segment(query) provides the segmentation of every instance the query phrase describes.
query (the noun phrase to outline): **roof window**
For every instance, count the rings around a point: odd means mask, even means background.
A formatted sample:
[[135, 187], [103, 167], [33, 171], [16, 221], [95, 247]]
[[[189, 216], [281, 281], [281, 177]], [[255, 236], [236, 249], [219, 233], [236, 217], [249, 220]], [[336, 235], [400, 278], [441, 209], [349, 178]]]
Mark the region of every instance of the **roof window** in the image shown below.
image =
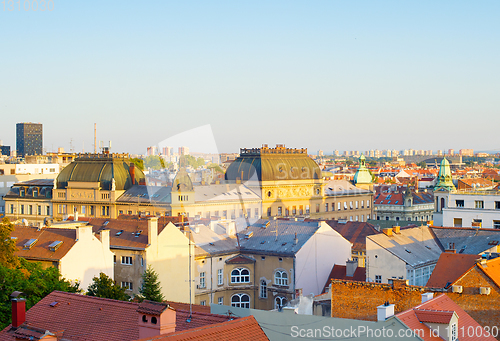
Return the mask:
[[54, 252], [62, 245], [63, 241], [55, 241], [49, 245], [49, 249], [50, 251], [54, 251]]
[[35, 245], [38, 240], [36, 239], [29, 239], [23, 246], [25, 250], [29, 250], [30, 249]]
[[116, 235], [116, 236], [120, 236], [124, 231], [125, 230], [121, 230], [117, 232]]

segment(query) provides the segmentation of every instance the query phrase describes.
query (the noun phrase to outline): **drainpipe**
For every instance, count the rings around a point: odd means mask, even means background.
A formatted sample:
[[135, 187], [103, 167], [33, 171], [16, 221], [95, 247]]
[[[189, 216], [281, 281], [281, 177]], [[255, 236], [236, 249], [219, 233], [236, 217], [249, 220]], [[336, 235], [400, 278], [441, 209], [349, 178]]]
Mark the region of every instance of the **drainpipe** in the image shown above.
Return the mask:
[[213, 257], [211, 254], [210, 259], [210, 275], [211, 273], [210, 280], [211, 278], [210, 285], [210, 302], [213, 303], [214, 303], [213, 298], [213, 283], [214, 279], [213, 272]]
[[295, 299], [296, 291], [295, 287], [296, 285], [296, 278], [295, 273], [296, 273], [295, 269], [296, 263], [296, 257], [294, 253], [293, 260], [293, 289], [292, 298]]
[[252, 308], [256, 309], [256, 281], [255, 283], [256, 277], [255, 278], [256, 274], [256, 260], [254, 263], [253, 278], [254, 276], [253, 286], [254, 286], [253, 290], [254, 302], [254, 307]]

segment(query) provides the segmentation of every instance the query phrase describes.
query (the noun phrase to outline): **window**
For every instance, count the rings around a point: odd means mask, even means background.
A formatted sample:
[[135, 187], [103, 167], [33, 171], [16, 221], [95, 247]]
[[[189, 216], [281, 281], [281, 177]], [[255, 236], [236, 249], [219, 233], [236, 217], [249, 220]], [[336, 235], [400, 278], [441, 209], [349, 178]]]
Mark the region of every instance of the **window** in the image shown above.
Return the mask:
[[205, 306], [206, 306], [206, 300], [202, 300], [200, 303], [200, 305]]
[[50, 207], [48, 206], [46, 206], [46, 215], [49, 216], [50, 216]]
[[329, 208], [329, 204], [327, 203], [325, 203], [325, 212], [328, 212]]
[[218, 297], [218, 305], [223, 305], [223, 297]]
[[121, 264], [131, 265], [133, 264], [132, 257], [128, 256], [122, 256], [121, 259]]
[[102, 214], [100, 215], [105, 216], [109, 216], [109, 206], [102, 206]]
[[297, 211], [296, 206], [293, 206], [292, 209], [292, 215], [296, 215]]
[[260, 298], [267, 298], [267, 284], [266, 280], [261, 280], [260, 283]]
[[267, 216], [270, 217], [272, 212], [271, 213], [271, 208], [270, 206], [267, 210]]
[[361, 203], [361, 207], [363, 210], [364, 206], [364, 200], [362, 200]]
[[281, 310], [286, 303], [287, 301], [285, 297], [277, 296], [275, 298], [275, 309], [280, 310]]
[[368, 209], [370, 206], [370, 201], [368, 200], [366, 201], [367, 207]]
[[257, 208], [255, 208], [254, 215], [255, 213], [255, 218], [259, 218], [259, 209]]
[[22, 188], [20, 190], [20, 197], [24, 197], [25, 195], [25, 190], [26, 189]]
[[20, 206], [21, 210], [20, 214], [24, 214], [24, 205], [22, 205]]
[[95, 209], [94, 207], [96, 206], [91, 205], [90, 207], [89, 205], [90, 211], [90, 216], [94, 216], [95, 214]]
[[280, 206], [278, 206], [278, 214], [276, 215], [281, 216], [282, 214], [282, 207]]
[[222, 212], [222, 216], [225, 220], [227, 217], [227, 210], [223, 210]]
[[484, 207], [484, 201], [480, 200], [476, 200], [475, 203], [475, 208], [478, 209], [483, 209]]
[[42, 207], [37, 205], [37, 213], [38, 215], [42, 215]]
[[300, 205], [299, 208], [299, 215], [303, 215], [303, 205]]
[[375, 282], [378, 283], [382, 283], [382, 279], [381, 275], [376, 275], [375, 278]]
[[337, 207], [339, 208], [337, 208], [339, 212], [341, 209], [341, 204], [339, 201]]
[[116, 255], [113, 256], [114, 263], [116, 263]]
[[217, 284], [219, 285], [223, 285], [223, 269], [218, 269], [217, 274]]
[[496, 229], [500, 229], [500, 220], [494, 220], [493, 223], [493, 227]]
[[451, 341], [454, 341], [458, 340], [458, 328], [456, 323], [453, 323], [451, 327]]
[[29, 215], [33, 215], [33, 206], [32, 205], [28, 205], [28, 213]]
[[464, 200], [456, 200], [456, 207], [458, 207], [463, 208], [464, 206]]
[[205, 288], [205, 272], [201, 272], [200, 275], [200, 281], [199, 288]]
[[231, 283], [249, 283], [250, 281], [250, 274], [248, 269], [242, 268], [237, 268], [232, 270], [231, 275]]
[[306, 214], [309, 214], [310, 212], [309, 204], [308, 206], [307, 204], [305, 210], [306, 208]]
[[10, 213], [13, 214], [14, 212], [14, 206], [12, 203], [10, 206]]
[[347, 210], [347, 202], [344, 202], [344, 210]]
[[319, 213], [320, 211], [320, 204], [316, 204], [316, 213]]
[[462, 218], [454, 218], [454, 227], [462, 227]]
[[33, 191], [33, 197], [38, 197], [38, 188], [34, 188]]
[[122, 280], [121, 285], [121, 287], [126, 289], [127, 290], [133, 290], [133, 283], [131, 282], [123, 282]]
[[250, 296], [246, 294], [236, 294], [231, 297], [231, 306], [236, 307], [246, 308], [250, 308]]
[[353, 208], [353, 201], [350, 201], [350, 205], [349, 206], [352, 211]]
[[278, 285], [283, 286], [287, 286], [288, 284], [288, 276], [286, 271], [278, 270], [275, 273], [275, 284]]
[[355, 203], [355, 208], [358, 209], [359, 207], [358, 208], [359, 203], [357, 200]]
[[331, 211], [335, 211], [335, 204], [333, 201], [331, 204]]

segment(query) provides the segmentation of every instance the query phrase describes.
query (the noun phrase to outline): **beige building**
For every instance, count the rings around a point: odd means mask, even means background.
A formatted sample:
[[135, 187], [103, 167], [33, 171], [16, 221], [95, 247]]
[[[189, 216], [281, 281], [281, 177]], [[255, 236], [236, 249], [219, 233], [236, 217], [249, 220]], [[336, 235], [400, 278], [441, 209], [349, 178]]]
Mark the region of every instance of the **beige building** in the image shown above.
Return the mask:
[[113, 254], [110, 249], [109, 231], [103, 232], [98, 239], [92, 232], [92, 227], [79, 223], [67, 228], [43, 228], [16, 226], [11, 236], [16, 242], [18, 256], [34, 262], [41, 262], [45, 268], [52, 266], [58, 268], [63, 277], [73, 282], [79, 282], [82, 289], [86, 289], [92, 281], [93, 277], [102, 272], [113, 278], [114, 274], [113, 263]]
[[6, 204], [5, 215], [10, 220], [17, 223], [26, 222], [31, 225], [38, 226], [42, 226], [46, 220], [52, 218], [52, 191], [54, 180], [31, 180], [14, 184], [3, 198]]
[[222, 226], [191, 226], [193, 240], [196, 244], [196, 259], [195, 280], [197, 285], [195, 302], [199, 304], [223, 304], [240, 307], [263, 309], [279, 309], [298, 294], [320, 294], [334, 264], [343, 264], [350, 259], [351, 243], [345, 239], [324, 222], [308, 222], [291, 219], [274, 219], [270, 220], [260, 220], [236, 234], [235, 228], [229, 224]]

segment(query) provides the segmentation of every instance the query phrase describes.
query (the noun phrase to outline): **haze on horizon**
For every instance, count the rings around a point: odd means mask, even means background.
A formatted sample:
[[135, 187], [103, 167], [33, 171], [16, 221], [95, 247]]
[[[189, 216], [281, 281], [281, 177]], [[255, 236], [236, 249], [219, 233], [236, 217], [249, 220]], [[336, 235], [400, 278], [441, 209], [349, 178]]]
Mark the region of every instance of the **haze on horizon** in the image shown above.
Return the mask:
[[500, 150], [496, 135], [500, 120], [500, 43], [500, 2], [364, 1], [253, 1], [249, 2], [221, 1], [202, 2], [152, 1], [135, 3], [55, 0], [52, 12], [0, 11], [1, 45], [0, 109], [2, 118], [1, 141], [15, 147], [15, 123], [20, 122], [41, 122], [44, 126], [44, 148], [48, 151], [63, 147], [69, 151], [71, 139], [75, 151], [93, 151], [93, 127], [97, 123], [98, 140], [112, 141], [112, 152], [145, 153], [147, 147], [190, 129], [210, 124], [219, 152], [238, 152], [240, 147], [256, 147], [281, 143], [294, 148], [306, 147], [314, 154], [319, 148], [330, 154], [332, 150], [407, 149], [452, 149]]

